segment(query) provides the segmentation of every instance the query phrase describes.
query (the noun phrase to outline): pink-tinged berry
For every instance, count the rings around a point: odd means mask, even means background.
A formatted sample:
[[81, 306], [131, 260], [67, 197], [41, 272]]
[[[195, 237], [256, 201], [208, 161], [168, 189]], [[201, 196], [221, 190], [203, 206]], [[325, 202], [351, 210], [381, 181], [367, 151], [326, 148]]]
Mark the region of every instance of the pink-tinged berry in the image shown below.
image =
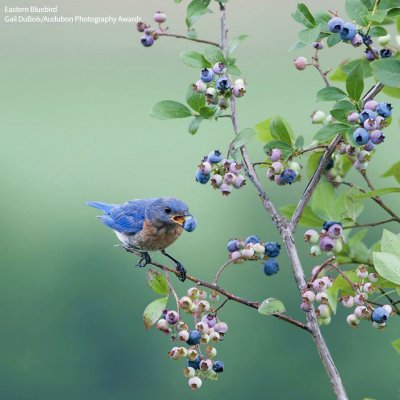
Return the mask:
[[376, 108], [378, 104], [375, 100], [371, 100], [367, 101], [364, 105], [364, 109], [368, 109], [372, 111], [376, 111]]
[[214, 327], [215, 332], [217, 332], [221, 335], [223, 335], [227, 333], [228, 329], [228, 325], [224, 322], [221, 321], [221, 322], [216, 323]]
[[202, 318], [202, 322], [204, 322], [207, 326], [209, 328], [214, 328], [217, 322], [217, 320], [215, 316], [211, 314], [208, 314]]
[[316, 297], [315, 293], [313, 291], [309, 290], [307, 291], [305, 291], [302, 295], [303, 300], [305, 300], [311, 303], [315, 301]]
[[375, 119], [367, 119], [364, 123], [363, 125], [364, 127], [367, 131], [371, 131], [377, 128], [377, 123]]
[[363, 44], [363, 40], [360, 34], [357, 33], [354, 37], [351, 42], [354, 47], [358, 47], [362, 45]]
[[368, 282], [363, 285], [363, 291], [366, 293], [370, 293], [374, 292], [375, 288], [372, 284], [373, 283]]
[[197, 390], [202, 386], [202, 382], [201, 379], [195, 376], [195, 377], [190, 378], [188, 382], [189, 387], [193, 390]]
[[213, 364], [214, 364], [212, 360], [208, 359], [204, 360], [203, 359], [200, 363], [200, 370], [204, 372], [211, 370], [212, 370]]
[[315, 292], [323, 292], [327, 288], [326, 284], [322, 279], [318, 278], [313, 283], [313, 288]]
[[180, 307], [185, 310], [189, 309], [192, 303], [191, 297], [185, 296], [181, 298], [180, 297], [179, 303]]
[[320, 50], [324, 48], [324, 42], [322, 41], [316, 41], [312, 43], [313, 48], [314, 48], [318, 50]]
[[320, 278], [327, 288], [328, 288], [332, 287], [333, 283], [333, 279], [329, 276], [322, 276], [324, 277]]
[[354, 301], [355, 305], [361, 306], [365, 304], [365, 302], [368, 298], [368, 295], [365, 293], [359, 293], [354, 296]]
[[379, 278], [377, 273], [369, 273], [368, 276], [368, 280], [373, 283], [377, 282], [378, 281], [378, 277]]
[[370, 134], [370, 139], [373, 144], [379, 144], [383, 142], [384, 142], [385, 136], [381, 130], [373, 130]]
[[317, 245], [313, 245], [310, 249], [310, 255], [314, 256], [318, 256], [321, 255], [322, 251], [321, 253], [321, 248]]
[[281, 162], [277, 161], [278, 162], [273, 162], [270, 167], [270, 171], [275, 175], [277, 174], [281, 174], [284, 168], [283, 164]]
[[232, 252], [230, 255], [230, 259], [232, 260], [236, 260], [241, 258], [242, 256], [242, 255], [241, 251], [234, 251], [236, 252]]
[[242, 168], [242, 165], [238, 163], [234, 162], [230, 164], [229, 168], [229, 172], [230, 172], [236, 175], [239, 174]]
[[214, 73], [218, 75], [222, 75], [225, 74], [226, 70], [226, 67], [224, 63], [219, 62], [215, 64], [214, 63], [213, 69], [212, 67]]
[[237, 189], [239, 189], [243, 187], [246, 183], [246, 179], [241, 175], [237, 175], [239, 176], [236, 176], [233, 182], [233, 187]]
[[341, 236], [343, 232], [342, 226], [339, 224], [333, 224], [333, 225], [329, 227], [328, 232], [327, 232], [330, 238], [337, 238]]
[[279, 149], [270, 149], [268, 153], [269, 159], [273, 162], [279, 161], [281, 159], [282, 155], [282, 151]]
[[353, 307], [354, 305], [354, 298], [352, 296], [348, 295], [344, 295], [341, 301], [343, 306], [349, 308]]
[[348, 115], [347, 119], [349, 123], [357, 123], [359, 119], [359, 114], [355, 112], [353, 112]]
[[165, 318], [168, 323], [172, 325], [175, 325], [179, 320], [179, 313], [176, 311], [168, 311]]
[[223, 182], [223, 177], [221, 175], [217, 174], [215, 174], [211, 179], [210, 181], [213, 188], [216, 189], [220, 188]]
[[166, 14], [160, 11], [157, 11], [154, 15], [153, 19], [154, 19], [155, 22], [160, 23], [164, 23], [166, 20]]
[[364, 265], [360, 265], [357, 269], [357, 276], [361, 279], [366, 279], [368, 276], [368, 270], [366, 266]]
[[230, 172], [229, 172], [224, 175], [224, 183], [229, 184], [227, 185], [232, 185], [235, 179], [235, 174], [234, 174]]
[[253, 248], [248, 246], [246, 248], [242, 250], [242, 256], [246, 258], [251, 258], [253, 257], [255, 252]]
[[304, 312], [308, 312], [311, 311], [312, 307], [312, 304], [311, 303], [307, 301], [303, 301], [300, 306], [300, 307]]
[[359, 325], [360, 321], [355, 314], [351, 314], [347, 316], [346, 320], [348, 324], [352, 327], [357, 327]]
[[198, 80], [194, 85], [193, 83], [193, 90], [200, 93], [205, 93], [207, 89], [207, 85], [202, 80]]
[[157, 329], [159, 329], [161, 331], [167, 331], [169, 328], [168, 322], [164, 319], [160, 319], [160, 321], [159, 319], [156, 325]]
[[335, 244], [334, 240], [330, 237], [326, 236], [321, 239], [319, 245], [322, 251], [328, 252], [333, 250]]
[[317, 243], [319, 239], [319, 235], [317, 231], [312, 229], [310, 229], [306, 231], [304, 235], [304, 241], [308, 243], [315, 244]]
[[201, 321], [197, 323], [195, 327], [196, 327], [196, 331], [197, 330], [201, 333], [205, 333], [207, 332], [209, 328], [206, 322]]
[[229, 195], [232, 191], [232, 187], [234, 186], [224, 183], [220, 186], [220, 190], [223, 196], [229, 196]]
[[235, 85], [232, 90], [233, 95], [236, 97], [243, 97], [245, 95], [246, 91], [246, 89], [244, 87]]
[[294, 60], [294, 64], [296, 68], [296, 69], [300, 70], [304, 70], [306, 67], [308, 63], [307, 59], [304, 57], [298, 57]]

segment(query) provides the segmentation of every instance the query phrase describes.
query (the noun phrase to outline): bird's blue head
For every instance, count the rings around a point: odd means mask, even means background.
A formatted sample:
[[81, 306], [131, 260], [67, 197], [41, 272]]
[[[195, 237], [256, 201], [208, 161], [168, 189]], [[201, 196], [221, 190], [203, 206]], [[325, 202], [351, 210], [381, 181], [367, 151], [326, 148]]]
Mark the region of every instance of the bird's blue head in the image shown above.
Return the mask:
[[190, 216], [188, 212], [188, 206], [180, 200], [173, 198], [159, 198], [152, 201], [146, 209], [146, 219], [152, 221], [156, 221], [161, 222], [167, 224], [177, 224], [183, 226], [185, 222], [186, 218]]

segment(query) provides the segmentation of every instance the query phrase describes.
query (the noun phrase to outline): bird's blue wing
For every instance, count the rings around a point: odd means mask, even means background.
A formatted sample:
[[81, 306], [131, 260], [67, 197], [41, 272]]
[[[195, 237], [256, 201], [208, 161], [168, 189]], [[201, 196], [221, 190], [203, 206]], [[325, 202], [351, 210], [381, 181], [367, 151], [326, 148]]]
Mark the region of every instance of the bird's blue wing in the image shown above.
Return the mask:
[[114, 208], [118, 205], [113, 204], [109, 204], [102, 202], [86, 202], [85, 204], [92, 207], [96, 208], [102, 211], [107, 214], [108, 213]]

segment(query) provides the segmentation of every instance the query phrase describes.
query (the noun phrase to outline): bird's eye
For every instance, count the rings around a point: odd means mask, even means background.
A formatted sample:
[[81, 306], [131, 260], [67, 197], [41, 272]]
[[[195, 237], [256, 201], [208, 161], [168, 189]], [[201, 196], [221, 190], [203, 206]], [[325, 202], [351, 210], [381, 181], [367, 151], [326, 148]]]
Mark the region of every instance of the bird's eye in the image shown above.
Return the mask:
[[171, 208], [167, 207], [166, 206], [164, 210], [166, 214], [170, 214], [171, 212]]

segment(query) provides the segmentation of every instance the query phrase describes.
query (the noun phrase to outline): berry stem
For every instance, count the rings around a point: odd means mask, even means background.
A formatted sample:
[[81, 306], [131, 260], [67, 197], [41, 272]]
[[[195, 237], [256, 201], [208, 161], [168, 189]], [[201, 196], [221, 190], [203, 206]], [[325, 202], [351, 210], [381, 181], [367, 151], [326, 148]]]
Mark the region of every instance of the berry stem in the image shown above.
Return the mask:
[[229, 298], [225, 298], [225, 299], [214, 311], [213, 309], [213, 314], [217, 315], [218, 311], [223, 308], [223, 307], [229, 300]]
[[239, 258], [232, 260], [234, 259], [231, 259], [226, 262], [220, 267], [215, 275], [213, 280], [213, 284], [216, 285], [218, 284], [218, 281], [221, 275], [227, 267], [235, 261], [241, 260], [245, 258], [243, 257], [239, 257]]
[[307, 287], [311, 287], [313, 282], [317, 279], [318, 276], [326, 266], [331, 265], [331, 262], [337, 258], [334, 256], [332, 256], [329, 258], [324, 262], [323, 262], [315, 273], [307, 283]]
[[327, 78], [327, 73], [323, 71], [322, 70], [319, 63], [318, 53], [318, 49], [317, 48], [314, 55], [312, 58], [312, 65], [314, 66], [321, 76], [324, 82], [326, 87], [330, 87], [330, 84]]
[[345, 229], [359, 228], [366, 227], [372, 227], [388, 223], [393, 222], [400, 222], [395, 218], [390, 218], [390, 219], [374, 222], [370, 223], [360, 224], [357, 223], [353, 225], [345, 226], [342, 228]]
[[320, 149], [325, 149], [325, 151], [328, 147], [329, 146], [324, 144], [320, 144], [311, 147], [305, 148], [298, 150], [294, 151], [288, 158], [288, 161], [291, 161], [292, 159], [308, 152], [312, 152], [312, 151]]
[[221, 46], [217, 43], [210, 41], [201, 39], [191, 38], [187, 37], [187, 36], [175, 34], [164, 32], [157, 32], [157, 34], [159, 37], [163, 36], [168, 37], [172, 37], [180, 39], [183, 39], [196, 42], [201, 43], [212, 45], [218, 47], [220, 47]]

